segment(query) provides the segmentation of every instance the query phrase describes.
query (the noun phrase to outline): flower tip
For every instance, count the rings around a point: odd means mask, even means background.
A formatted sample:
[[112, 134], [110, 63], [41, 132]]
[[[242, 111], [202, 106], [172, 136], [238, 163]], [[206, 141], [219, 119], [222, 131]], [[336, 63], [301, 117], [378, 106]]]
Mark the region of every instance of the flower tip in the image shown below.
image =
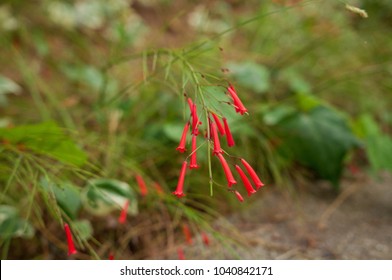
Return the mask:
[[184, 252], [182, 248], [178, 248], [177, 251], [179, 261], [180, 260], [185, 260], [185, 256]]
[[76, 249], [74, 249], [69, 251], [68, 252], [68, 256], [75, 254], [77, 254], [78, 253]]
[[241, 159], [241, 163], [243, 164], [251, 178], [254, 183], [256, 187], [256, 189], [259, 189], [264, 186], [264, 185], [254, 170], [250, 165], [245, 159]]
[[175, 149], [181, 153], [184, 153], [186, 150], [186, 148], [182, 146], [179, 146]]
[[257, 192], [255, 191], [257, 190], [252, 189], [251, 190], [247, 190], [248, 194], [248, 198], [249, 197]]
[[230, 179], [232, 180], [228, 181], [228, 186], [231, 187], [233, 185], [237, 184], [237, 181], [234, 179]]
[[125, 204], [122, 210], [121, 211], [120, 215], [118, 219], [118, 222], [121, 224], [125, 224], [127, 215], [127, 213], [129, 206], [129, 200], [126, 200]]
[[258, 190], [264, 186], [266, 185], [264, 183], [260, 181], [256, 186], [256, 190]]
[[205, 245], [208, 246], [210, 245], [210, 240], [208, 236], [205, 232], [202, 232], [202, 240]]
[[171, 193], [173, 194], [179, 198], [181, 198], [185, 196], [186, 195], [182, 192], [179, 192], [175, 191]]
[[187, 225], [183, 225], [183, 233], [187, 244], [192, 245], [193, 243], [192, 235], [190, 230], [188, 226]]
[[175, 149], [177, 150], [181, 153], [184, 153], [186, 150], [185, 145], [186, 147], [186, 139], [187, 133], [189, 129], [189, 122], [187, 122], [184, 126], [184, 128], [181, 137], [180, 142], [177, 148]]
[[221, 163], [224, 170], [224, 171], [228, 184], [229, 189], [232, 185], [237, 183], [225, 159], [222, 154], [217, 154], [218, 157]]
[[241, 194], [237, 191], [234, 192], [238, 200], [242, 203], [244, 200]]
[[137, 174], [135, 177], [136, 180], [139, 187], [140, 194], [144, 197], [145, 196], [148, 194], [148, 190], [145, 182], [143, 178], [140, 174]]
[[199, 165], [195, 164], [190, 164], [189, 169], [196, 169], [200, 167]]
[[248, 195], [249, 196], [250, 196], [256, 192], [252, 186], [249, 180], [246, 176], [245, 174], [240, 167], [241, 166], [236, 165], [235, 167], [237, 171], [240, 176], [244, 186], [246, 188]]
[[76, 251], [72, 237], [72, 234], [69, 226], [66, 222], [64, 225], [64, 228], [66, 235], [68, 246], [68, 256], [72, 255], [77, 253], [77, 249]]

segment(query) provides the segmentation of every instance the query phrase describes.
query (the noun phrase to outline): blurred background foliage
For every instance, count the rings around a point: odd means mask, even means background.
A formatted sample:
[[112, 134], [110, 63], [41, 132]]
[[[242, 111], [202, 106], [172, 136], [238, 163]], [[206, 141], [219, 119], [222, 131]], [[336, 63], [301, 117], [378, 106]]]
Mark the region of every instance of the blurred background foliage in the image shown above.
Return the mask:
[[[117, 258], [172, 258], [178, 243], [176, 239], [183, 223], [191, 224], [192, 233], [206, 232], [229, 249], [240, 242], [230, 225], [214, 228], [210, 223], [231, 209], [243, 208], [222, 185], [216, 184], [214, 197], [209, 197], [207, 145], [202, 146], [199, 158], [201, 168], [187, 174], [187, 197], [181, 202], [170, 194], [174, 190], [183, 158], [175, 152], [187, 113], [183, 93], [193, 97], [197, 89], [192, 78], [196, 74], [207, 97], [223, 92], [229, 81], [235, 85], [250, 114], [242, 119], [229, 110], [224, 112], [230, 122], [236, 142], [235, 155], [249, 159], [269, 187], [292, 188], [298, 178], [323, 179], [331, 182], [331, 190], [339, 191], [339, 182], [349, 166], [370, 171], [374, 175], [383, 170], [392, 170], [392, 97], [392, 37], [388, 36], [392, 22], [392, 1], [353, 0], [348, 3], [366, 10], [370, 17], [364, 18], [345, 9], [345, 4], [339, 1], [266, 0], [262, 1], [81, 0], [77, 1], [44, 0], [38, 1], [6, 0], [0, 3], [0, 183], [1, 187], [0, 228], [2, 258], [65, 258], [66, 246], [61, 229], [63, 221], [71, 224], [80, 252], [78, 258], [107, 258], [109, 252], [115, 252]], [[118, 225], [116, 219], [126, 199], [131, 200], [130, 218], [126, 225]], [[149, 195], [141, 197], [134, 175], [142, 175], [149, 187]], [[213, 161], [214, 182], [224, 181], [219, 165]], [[158, 183], [164, 189], [163, 195], [153, 186]], [[248, 199], [252, 201], [261, 200], [260, 195]]]

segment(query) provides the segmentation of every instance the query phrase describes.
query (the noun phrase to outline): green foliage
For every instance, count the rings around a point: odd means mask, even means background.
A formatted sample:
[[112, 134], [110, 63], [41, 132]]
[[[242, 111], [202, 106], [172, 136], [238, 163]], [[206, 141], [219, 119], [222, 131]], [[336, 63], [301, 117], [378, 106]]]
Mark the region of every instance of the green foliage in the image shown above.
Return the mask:
[[106, 215], [114, 210], [118, 210], [123, 208], [126, 200], [129, 200], [129, 204], [128, 213], [132, 215], [138, 215], [138, 202], [136, 194], [133, 190], [127, 183], [112, 179], [95, 179], [89, 181], [87, 186], [85, 187], [82, 195], [83, 199], [83, 204], [89, 212], [95, 215]]
[[[183, 94], [197, 100], [205, 134], [206, 107], [228, 120], [237, 145], [227, 150], [230, 163], [238, 156], [253, 156], [254, 166], [262, 172], [271, 187], [291, 178], [285, 174], [298, 171], [296, 163], [300, 163], [337, 186], [346, 156], [359, 145], [344, 116], [363, 115], [353, 126], [357, 135], [363, 142], [372, 170], [391, 170], [391, 140], [385, 118], [377, 123], [373, 115], [381, 116], [390, 110], [392, 100], [388, 94], [392, 88], [390, 62], [392, 45], [388, 33], [390, 29], [390, 1], [360, 0], [370, 17], [365, 20], [348, 12], [340, 1], [290, 1], [298, 4], [283, 6], [283, 1], [219, 1], [215, 3], [183, 1], [179, 10], [173, 8], [174, 1], [133, 1], [122, 0], [34, 1], [8, 1], [0, 6], [0, 24], [2, 51], [0, 55], [0, 64], [8, 66], [0, 74], [0, 179], [1, 192], [0, 235], [8, 238], [34, 235], [33, 224], [42, 234], [42, 245], [48, 243], [44, 236], [53, 236], [61, 221], [69, 222], [76, 240], [93, 256], [109, 247], [124, 251], [135, 246], [136, 257], [143, 249], [142, 241], [147, 235], [149, 247], [156, 235], [162, 247], [183, 220], [190, 221], [194, 227], [214, 231], [208, 217], [219, 217], [220, 191], [228, 193], [221, 185], [210, 199], [205, 198], [209, 174], [218, 185], [223, 174], [215, 158], [209, 155], [211, 144], [200, 136], [198, 156], [201, 167], [197, 170], [189, 170], [186, 180], [187, 196], [180, 201], [171, 195], [178, 179], [180, 157], [175, 156], [175, 149], [190, 113]], [[136, 171], [148, 176], [148, 182], [159, 181], [166, 192], [139, 200], [130, 182]], [[125, 237], [120, 235], [123, 227], [108, 235], [106, 225], [123, 207], [127, 199], [131, 201], [128, 213], [139, 216], [129, 222]], [[239, 116], [233, 109], [226, 87], [229, 83], [234, 84], [250, 115]], [[63, 239], [52, 247], [65, 248]], [[190, 41], [199, 41], [188, 47], [183, 46]], [[262, 121], [256, 121], [260, 111]]]
[[338, 187], [345, 157], [352, 149], [358, 145], [358, 141], [351, 131], [345, 119], [338, 113], [334, 110], [324, 106], [318, 106], [304, 112], [299, 110], [292, 113], [286, 109], [285, 113], [287, 114], [283, 119], [279, 121], [275, 127], [277, 133], [281, 138], [282, 142], [282, 149], [295, 160], [315, 171], [321, 178], [329, 180], [337, 189]]
[[166, 137], [174, 142], [179, 142], [180, 138], [184, 128], [184, 123], [180, 122], [176, 123], [168, 123], [164, 125], [163, 130], [164, 133]]
[[367, 114], [362, 114], [354, 124], [354, 128], [359, 137], [362, 138], [365, 144], [365, 150], [373, 172], [375, 173], [383, 170], [387, 170], [392, 171], [392, 138], [388, 135], [382, 132], [379, 126], [371, 115]]
[[50, 182], [45, 178], [41, 178], [40, 185], [45, 192], [49, 193], [53, 192], [54, 195], [59, 206], [66, 214], [66, 215], [72, 219], [76, 219], [79, 211], [81, 207], [81, 202], [80, 193], [79, 189], [70, 183], [62, 183], [58, 185]]
[[16, 94], [20, 92], [21, 91], [21, 87], [13, 81], [10, 79], [1, 75], [0, 76], [0, 107], [3, 106], [5, 106], [7, 103], [6, 94], [12, 94], [10, 93]]
[[267, 67], [263, 65], [253, 62], [250, 61], [246, 62], [239, 63], [229, 62], [228, 67], [232, 75], [238, 83], [244, 87], [257, 93], [264, 93], [270, 89], [270, 73]]
[[52, 122], [46, 122], [44, 123], [29, 125], [24, 125], [8, 128], [0, 128], [0, 138], [8, 140], [11, 144], [23, 144], [28, 149], [34, 152], [51, 157], [63, 163], [77, 166], [81, 166], [87, 162], [87, 156], [85, 152], [73, 142], [71, 138], [65, 134], [64, 130]]
[[94, 232], [93, 229], [92, 225], [90, 221], [85, 219], [83, 220], [77, 220], [72, 223], [72, 227], [75, 232], [76, 233], [77, 233], [79, 238], [83, 241], [87, 241], [88, 240], [92, 237]]
[[31, 238], [34, 236], [34, 229], [29, 222], [19, 217], [18, 212], [19, 212], [17, 208], [7, 205], [0, 205], [0, 237], [3, 239], [7, 239], [16, 237]]

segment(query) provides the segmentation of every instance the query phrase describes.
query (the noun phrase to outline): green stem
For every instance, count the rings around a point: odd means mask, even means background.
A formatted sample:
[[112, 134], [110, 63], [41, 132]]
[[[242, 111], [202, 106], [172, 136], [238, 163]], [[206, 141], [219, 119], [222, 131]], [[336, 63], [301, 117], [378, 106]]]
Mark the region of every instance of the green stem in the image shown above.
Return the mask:
[[[208, 124], [209, 124], [208, 111], [204, 97], [204, 95], [201, 89], [199, 81], [196, 75], [196, 73], [191, 64], [183, 57], [179, 55], [177, 57], [181, 60], [183, 61], [184, 65], [188, 68], [191, 73], [192, 78], [197, 88], [196, 94], [200, 94], [201, 102], [202, 100], [203, 109], [205, 112], [207, 131], [207, 138], [210, 139], [210, 128]], [[213, 182], [212, 177], [213, 179], [211, 160], [211, 141], [207, 140], [208, 142], [207, 156], [208, 160], [209, 181], [210, 191], [210, 195], [213, 196]], [[197, 95], [196, 96], [197, 99]]]

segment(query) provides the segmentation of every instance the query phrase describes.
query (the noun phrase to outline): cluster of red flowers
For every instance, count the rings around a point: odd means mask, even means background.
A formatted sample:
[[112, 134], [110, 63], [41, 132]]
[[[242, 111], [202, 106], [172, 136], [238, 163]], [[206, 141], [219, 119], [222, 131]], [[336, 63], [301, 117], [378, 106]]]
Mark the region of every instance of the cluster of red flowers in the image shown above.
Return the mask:
[[[207, 136], [208, 140], [213, 142], [213, 155], [218, 158], [222, 166], [228, 183], [228, 187], [230, 188], [237, 183], [225, 158], [223, 149], [221, 147], [219, 135], [222, 137], [226, 137], [228, 147], [233, 147], [235, 143], [233, 136], [231, 132], [226, 118], [222, 116], [223, 125], [218, 115], [214, 112], [208, 110], [208, 123]], [[179, 145], [176, 149], [183, 154], [186, 150], [186, 138], [191, 125], [191, 129], [192, 141], [190, 157], [191, 157], [189, 167], [191, 169], [198, 168], [196, 152], [197, 152], [197, 146], [196, 139], [199, 132], [199, 127], [202, 123], [199, 121], [196, 104], [192, 101], [191, 97], [187, 99], [190, 110], [191, 122], [189, 121], [185, 124]], [[264, 185], [252, 167], [244, 159], [239, 159], [256, 187], [256, 191], [247, 176], [238, 164], [234, 166], [237, 171], [249, 196], [253, 194]], [[237, 92], [231, 84], [227, 89], [229, 95], [232, 101], [230, 104], [235, 108], [236, 113], [243, 115], [248, 111], [238, 96]], [[177, 187], [173, 194], [180, 198], [185, 196], [183, 189], [186, 171], [188, 166], [188, 162], [186, 159], [182, 165], [178, 182]], [[235, 194], [239, 201], [243, 202], [243, 198], [237, 190], [229, 189]]]
[[[232, 133], [231, 133], [227, 119], [218, 115], [217, 113], [207, 109], [208, 118], [208, 124], [206, 136], [208, 141], [213, 142], [213, 155], [217, 157], [221, 164], [226, 177], [229, 190], [235, 195], [240, 202], [244, 200], [240, 192], [231, 187], [237, 183], [237, 182], [224, 155], [225, 153], [220, 144], [220, 137], [226, 137], [227, 147], [233, 147], [235, 143]], [[192, 169], [200, 168], [197, 162], [197, 137], [199, 134], [199, 128], [202, 123], [199, 119], [196, 105], [190, 97], [187, 100], [190, 110], [190, 116], [191, 120], [187, 122], [184, 127], [179, 145], [176, 149], [181, 153], [187, 152], [186, 141], [189, 130], [192, 136], [190, 158], [189, 165], [187, 159], [183, 162], [176, 190], [172, 193], [179, 198], [185, 196], [183, 189], [186, 172], [187, 168]], [[237, 172], [243, 183], [249, 197], [264, 185], [250, 164], [244, 158], [239, 159], [247, 174], [242, 169], [239, 164], [234, 165]], [[237, 93], [231, 84], [227, 89], [232, 102], [229, 103], [234, 107], [236, 113], [243, 115], [248, 111], [239, 98]], [[64, 224], [64, 229], [66, 234], [68, 246], [68, 255], [77, 254], [74, 244], [70, 228], [68, 224]], [[136, 175], [135, 178], [139, 189], [140, 195], [144, 197], [148, 195], [149, 191], [141, 175]], [[117, 221], [121, 224], [125, 224], [130, 201], [126, 200]], [[193, 243], [190, 230], [187, 226], [183, 226], [183, 231], [187, 244], [191, 245]], [[155, 181], [154, 186], [157, 194], [163, 194], [162, 187]], [[210, 242], [206, 233], [202, 233], [202, 240], [206, 246]], [[186, 259], [183, 250], [179, 247], [178, 254], [179, 259]], [[111, 253], [109, 259], [115, 258]]]

